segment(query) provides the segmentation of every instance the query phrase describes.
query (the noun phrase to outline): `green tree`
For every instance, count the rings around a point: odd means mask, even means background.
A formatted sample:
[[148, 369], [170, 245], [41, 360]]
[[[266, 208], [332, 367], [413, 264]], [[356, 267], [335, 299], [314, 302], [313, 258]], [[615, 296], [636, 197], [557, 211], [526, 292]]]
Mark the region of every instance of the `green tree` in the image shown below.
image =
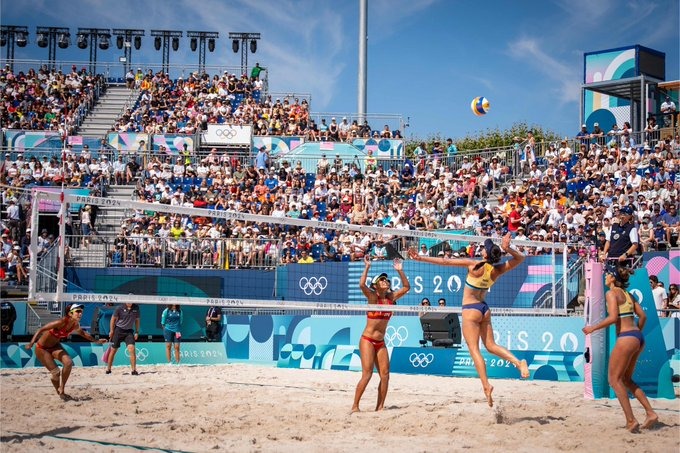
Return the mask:
[[[538, 125], [529, 125], [525, 123], [522, 122], [513, 124], [510, 128], [505, 130], [495, 129], [487, 129], [474, 135], [467, 135], [462, 138], [451, 137], [458, 150], [459, 153], [472, 153], [489, 149], [510, 147], [513, 145], [515, 137], [519, 137], [522, 142], [526, 139], [529, 131], [532, 131], [537, 143], [556, 141], [560, 141], [560, 136], [555, 132], [544, 129]], [[432, 134], [425, 139], [419, 138], [408, 139], [405, 144], [406, 153], [407, 157], [413, 157], [414, 150], [420, 142], [424, 141], [427, 145], [428, 152], [432, 149], [434, 142], [438, 141], [444, 143], [447, 137], [442, 137], [440, 133]]]

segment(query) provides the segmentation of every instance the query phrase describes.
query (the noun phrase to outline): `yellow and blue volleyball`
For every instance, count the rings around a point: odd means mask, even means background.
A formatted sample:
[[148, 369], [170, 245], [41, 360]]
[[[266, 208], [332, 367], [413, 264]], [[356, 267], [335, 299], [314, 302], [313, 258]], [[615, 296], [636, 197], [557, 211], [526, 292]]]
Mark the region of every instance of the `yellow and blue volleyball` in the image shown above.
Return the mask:
[[487, 114], [490, 108], [490, 104], [488, 100], [484, 97], [479, 96], [473, 99], [471, 103], [471, 109], [473, 113], [477, 116], [482, 116]]

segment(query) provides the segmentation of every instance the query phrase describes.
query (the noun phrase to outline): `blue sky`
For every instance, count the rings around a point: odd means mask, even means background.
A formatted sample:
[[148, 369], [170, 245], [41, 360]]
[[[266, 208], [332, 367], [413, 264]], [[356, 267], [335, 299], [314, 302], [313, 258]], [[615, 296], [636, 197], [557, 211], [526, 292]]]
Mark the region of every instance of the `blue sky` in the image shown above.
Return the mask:
[[[579, 101], [584, 53], [638, 44], [666, 53], [666, 80], [679, 80], [680, 11], [677, 0], [513, 0], [369, 0], [368, 23], [368, 113], [399, 114], [411, 120], [406, 136], [424, 138], [434, 134], [459, 138], [493, 128], [505, 129], [518, 122], [538, 124], [561, 135], [573, 135], [579, 130]], [[269, 69], [270, 92], [311, 94], [313, 112], [357, 112], [358, 0], [167, 0], [49, 0], [0, 0], [1, 24], [29, 26], [29, 46], [15, 49], [16, 59], [47, 59], [47, 50], [35, 45], [35, 26], [69, 27], [73, 38], [78, 27], [111, 28], [137, 28], [146, 30], [142, 49], [133, 53], [133, 65], [161, 64], [161, 52], [154, 50], [150, 29], [216, 31], [220, 33], [215, 53], [206, 52], [207, 66], [240, 66], [240, 53], [234, 54], [227, 36], [229, 32], [261, 32], [257, 53], [249, 55], [249, 67], [257, 61]], [[190, 51], [187, 37], [181, 40], [179, 52], [170, 52], [170, 64], [197, 63], [199, 54]], [[68, 50], [57, 49], [57, 60], [88, 61], [89, 51], [76, 48], [74, 39]], [[476, 96], [486, 96], [491, 102], [491, 112], [483, 118], [472, 115], [469, 102]], [[108, 51], [98, 51], [98, 62], [115, 62], [122, 53], [113, 44]]]

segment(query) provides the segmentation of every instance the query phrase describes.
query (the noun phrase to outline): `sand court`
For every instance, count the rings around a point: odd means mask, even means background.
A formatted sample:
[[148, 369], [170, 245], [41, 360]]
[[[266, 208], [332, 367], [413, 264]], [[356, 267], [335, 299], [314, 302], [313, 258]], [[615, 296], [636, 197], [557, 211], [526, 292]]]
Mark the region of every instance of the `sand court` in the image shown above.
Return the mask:
[[[421, 452], [462, 451], [512, 451], [517, 452], [600, 451], [663, 452], [680, 450], [680, 400], [652, 399], [661, 421], [655, 429], [632, 434], [625, 431], [623, 418], [617, 400], [583, 400], [583, 383], [507, 380], [493, 380], [495, 407], [488, 408], [478, 379], [392, 374], [384, 412], [373, 412], [377, 396], [378, 376], [373, 377], [362, 400], [361, 413], [349, 414], [359, 372], [287, 369], [243, 364], [207, 366], [139, 366], [140, 376], [131, 376], [129, 367], [115, 367], [111, 376], [98, 367], [75, 367], [66, 388], [72, 400], [62, 401], [54, 391], [44, 368], [3, 369], [0, 378], [0, 426], [2, 451], [28, 452], [79, 448], [89, 452], [131, 451], [130, 447], [153, 451], [316, 452], [336, 452], [369, 450]], [[634, 400], [633, 407], [639, 420], [644, 420], [644, 412]]]

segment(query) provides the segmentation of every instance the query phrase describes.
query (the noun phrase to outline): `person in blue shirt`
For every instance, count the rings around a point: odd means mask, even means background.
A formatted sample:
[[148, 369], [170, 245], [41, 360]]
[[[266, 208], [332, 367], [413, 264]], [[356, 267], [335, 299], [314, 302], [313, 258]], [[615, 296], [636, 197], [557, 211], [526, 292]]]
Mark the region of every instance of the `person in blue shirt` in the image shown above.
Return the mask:
[[161, 323], [163, 329], [163, 333], [166, 345], [166, 356], [168, 363], [172, 363], [172, 347], [174, 343], [175, 363], [179, 364], [181, 356], [180, 353], [181, 327], [183, 319], [183, 315], [179, 305], [173, 304], [175, 305], [170, 305], [162, 312]]
[[446, 142], [447, 142], [447, 154], [450, 156], [457, 154], [458, 150], [456, 146], [451, 138], [448, 138]]
[[255, 160], [254, 167], [259, 170], [260, 169], [266, 169], [267, 167], [267, 161], [269, 160], [269, 156], [267, 150], [265, 146], [261, 146], [255, 158]]

